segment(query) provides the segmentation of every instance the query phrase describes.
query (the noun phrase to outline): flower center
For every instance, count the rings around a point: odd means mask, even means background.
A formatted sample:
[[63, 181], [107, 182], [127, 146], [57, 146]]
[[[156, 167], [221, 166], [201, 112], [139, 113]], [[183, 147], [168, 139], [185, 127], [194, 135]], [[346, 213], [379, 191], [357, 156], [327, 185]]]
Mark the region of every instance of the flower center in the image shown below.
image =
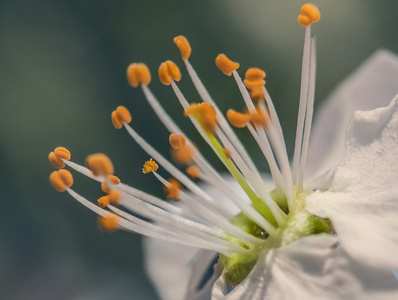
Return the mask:
[[[323, 233], [333, 233], [333, 228], [330, 220], [316, 217], [308, 213], [304, 208], [305, 198], [312, 192], [305, 190], [300, 193], [296, 193], [295, 206], [294, 210], [289, 213], [285, 223], [277, 228], [274, 233], [268, 234], [244, 215], [240, 213], [230, 220], [232, 223], [249, 233], [265, 241], [252, 250], [250, 255], [235, 254], [229, 257], [220, 254], [220, 261], [224, 267], [224, 274], [228, 285], [235, 286], [245, 279], [256, 263], [260, 252], [263, 253], [268, 251], [286, 246], [296, 241], [301, 238], [311, 235]], [[283, 193], [273, 190], [270, 194], [275, 201], [286, 207], [286, 198]]]

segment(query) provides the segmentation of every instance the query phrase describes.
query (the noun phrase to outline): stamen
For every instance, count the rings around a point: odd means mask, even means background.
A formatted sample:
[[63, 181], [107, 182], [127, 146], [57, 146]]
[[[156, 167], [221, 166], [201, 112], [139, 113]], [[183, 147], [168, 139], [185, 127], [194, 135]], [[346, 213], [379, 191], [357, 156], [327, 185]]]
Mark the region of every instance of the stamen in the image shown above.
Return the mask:
[[108, 195], [109, 197], [110, 203], [116, 206], [119, 206], [120, 204], [121, 196], [120, 192], [116, 191], [117, 190], [114, 190], [110, 191]]
[[156, 162], [151, 158], [149, 161], [146, 161], [142, 170], [144, 174], [150, 173], [156, 171], [158, 168], [158, 166]]
[[307, 106], [304, 131], [302, 151], [301, 156], [299, 169], [298, 186], [298, 190], [300, 193], [303, 189], [304, 172], [304, 168], [306, 163], [307, 156], [312, 122], [314, 101], [315, 95], [316, 59], [315, 38], [312, 38], [311, 45], [310, 69], [309, 76], [309, 88]]
[[110, 199], [109, 195], [105, 195], [107, 196], [103, 196], [98, 199], [97, 202], [100, 207], [103, 208], [107, 207], [110, 203]]
[[232, 75], [232, 72], [238, 69], [240, 65], [239, 63], [231, 61], [225, 54], [219, 54], [216, 58], [215, 62], [217, 66], [225, 75], [230, 76]]
[[64, 192], [65, 190], [73, 185], [73, 177], [70, 172], [64, 169], [60, 169], [62, 170], [52, 172], [50, 175], [49, 179], [51, 184], [54, 188], [56, 190], [60, 192]]
[[105, 156], [107, 155], [100, 153], [96, 153], [98, 154], [93, 154], [88, 156], [86, 159], [86, 165], [88, 169], [90, 169], [95, 176], [108, 176], [113, 174], [114, 172], [114, 168], [112, 163], [108, 156]]
[[263, 102], [265, 98], [263, 93], [261, 89], [254, 89], [250, 91], [250, 96], [254, 103], [259, 104], [257, 103]]
[[269, 117], [267, 113], [262, 113], [257, 110], [254, 112], [250, 113], [251, 121], [254, 123], [252, 124], [263, 126], [268, 126], [269, 122]]
[[[296, 131], [296, 136], [292, 172], [293, 184], [298, 185], [298, 170], [300, 162], [300, 158], [302, 149], [302, 143], [304, 123], [307, 103], [308, 99], [309, 81], [310, 66], [311, 46], [311, 24], [313, 22], [319, 21], [320, 15], [319, 11], [314, 5], [310, 4], [304, 4], [301, 9], [302, 13], [298, 20], [303, 22], [302, 25], [306, 26], [303, 51], [302, 67], [301, 80], [300, 97], [299, 108]], [[306, 24], [309, 23], [305, 20], [311, 20], [310, 24]]]
[[194, 180], [195, 180], [200, 176], [201, 172], [200, 168], [197, 166], [191, 166], [186, 169], [186, 172], [191, 179]]
[[162, 63], [159, 68], [158, 73], [159, 78], [161, 82], [165, 85], [170, 85], [173, 81], [177, 81], [177, 82], [181, 80], [181, 74], [180, 70], [177, 65], [173, 62], [169, 60], [167, 61]]
[[62, 160], [69, 160], [71, 159], [71, 155], [69, 151], [66, 148], [62, 147], [57, 147], [54, 151], [49, 154], [49, 160], [53, 167], [57, 169], [61, 169], [65, 167], [65, 162]]
[[118, 219], [119, 218], [113, 215], [111, 215], [106, 217], [100, 216], [98, 218], [98, 224], [104, 231], [108, 232], [112, 232], [116, 231], [120, 227]]
[[121, 129], [123, 127], [123, 123], [129, 123], [133, 120], [132, 119], [130, 112], [124, 107], [122, 106], [118, 106], [116, 110], [112, 112], [111, 117], [113, 126], [117, 129]]
[[136, 86], [141, 85], [145, 86], [149, 84], [151, 80], [151, 75], [148, 68], [145, 64], [141, 63], [133, 63], [128, 66], [127, 71], [127, 75], [128, 83], [133, 87], [138, 87]]
[[[121, 181], [120, 180], [119, 178], [113, 175], [109, 175], [111, 176], [108, 176], [107, 181], [109, 181], [113, 184], [111, 185], [119, 185]], [[108, 186], [105, 181], [101, 183], [101, 188], [103, 192], [108, 193], [112, 190], [108, 187]]]
[[226, 115], [229, 122], [235, 127], [240, 128], [244, 128], [246, 125], [251, 119], [250, 115], [249, 114], [239, 113], [232, 109], [229, 109]]
[[301, 8], [301, 14], [299, 14], [297, 19], [300, 24], [305, 27], [309, 26], [313, 23], [317, 23], [319, 20], [321, 15], [318, 9], [315, 5], [306, 3], [308, 4], [304, 4]]
[[164, 192], [167, 197], [173, 200], [177, 200], [176, 201], [180, 200], [179, 195], [180, 197], [180, 192], [182, 189], [183, 188], [179, 181], [173, 178], [171, 178], [167, 180], [169, 184], [170, 185], [164, 186]]
[[183, 135], [179, 135], [172, 133], [169, 137], [169, 142], [172, 148], [173, 148], [177, 150], [186, 145], [186, 141], [184, 136]]
[[171, 149], [171, 150], [170, 154], [174, 162], [175, 162], [179, 165], [184, 166], [188, 165], [193, 161], [195, 157], [195, 153], [193, 150], [191, 146], [184, 146], [177, 149]]
[[266, 73], [262, 70], [258, 68], [250, 68], [246, 71], [245, 76], [245, 78], [244, 83], [247, 88], [251, 90], [257, 90], [261, 89], [261, 87], [265, 85], [265, 81], [264, 79], [266, 75]]
[[183, 60], [187, 60], [190, 57], [191, 53], [191, 48], [188, 41], [184, 36], [181, 35], [176, 37], [173, 40], [179, 49]]

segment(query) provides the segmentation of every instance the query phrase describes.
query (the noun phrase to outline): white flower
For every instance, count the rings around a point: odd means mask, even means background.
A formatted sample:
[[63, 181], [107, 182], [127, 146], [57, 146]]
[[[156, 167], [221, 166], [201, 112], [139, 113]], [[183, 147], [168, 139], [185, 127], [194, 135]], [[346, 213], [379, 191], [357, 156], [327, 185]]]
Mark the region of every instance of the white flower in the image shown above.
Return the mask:
[[[216, 59], [216, 65], [227, 76], [233, 75], [247, 107], [248, 113], [241, 113], [231, 110], [227, 111], [227, 120], [236, 127], [247, 128], [257, 142], [269, 165], [272, 177], [270, 182], [264, 181], [257, 168], [208, 93], [188, 60], [192, 51], [188, 42], [182, 35], [174, 39], [193, 82], [204, 103], [190, 105], [176, 84], [181, 78], [180, 70], [174, 62], [168, 61], [161, 64], [158, 72], [161, 82], [172, 87], [186, 114], [234, 178], [229, 179], [221, 177], [186, 137], [183, 132], [165, 112], [147, 86], [152, 78], [145, 64], [131, 64], [127, 71], [128, 82], [134, 87], [141, 86], [146, 98], [171, 134], [169, 138], [177, 162], [191, 165], [187, 172], [191, 176], [202, 180], [209, 185], [203, 188], [190, 179], [151, 146], [129, 124], [133, 118], [125, 107], [118, 107], [112, 114], [113, 125], [119, 129], [124, 127], [134, 140], [153, 158], [145, 163], [143, 172], [153, 174], [164, 186], [168, 199], [181, 200], [179, 205], [174, 205], [124, 184], [115, 176], [112, 162], [103, 154], [95, 154], [87, 157], [86, 168], [70, 161], [70, 152], [61, 146], [49, 155], [50, 162], [58, 169], [66, 165], [102, 183], [102, 190], [108, 194], [98, 200], [98, 207], [71, 189], [73, 178], [69, 171], [62, 170], [51, 173], [50, 180], [56, 191], [66, 191], [79, 202], [101, 216], [99, 224], [106, 230], [122, 229], [139, 233], [158, 240], [148, 240], [146, 253], [148, 269], [164, 299], [222, 299], [306, 299], [310, 298], [333, 299], [339, 298], [354, 299], [398, 297], [398, 285], [392, 273], [398, 266], [398, 224], [396, 220], [398, 191], [397, 185], [398, 165], [394, 160], [398, 153], [398, 98], [394, 99], [389, 106], [369, 112], [356, 112], [348, 128], [344, 160], [340, 155], [339, 134], [328, 136], [337, 151], [327, 152], [313, 146], [308, 162], [314, 166], [313, 158], [317, 158], [319, 165], [324, 166], [331, 162], [339, 164], [315, 180], [304, 183], [304, 171], [306, 166], [312, 118], [315, 86], [315, 40], [311, 36], [311, 23], [319, 21], [320, 13], [314, 5], [305, 4], [297, 20], [306, 28], [305, 35], [300, 101], [294, 156], [290, 166], [282, 132], [270, 95], [265, 87], [264, 71], [250, 67], [242, 81], [237, 71], [240, 66], [221, 53]], [[159, 167], [157, 163], [177, 179], [165, 180], [157, 171]], [[204, 276], [219, 258], [209, 280]], [[341, 127], [334, 125], [332, 132], [339, 132]], [[382, 53], [377, 60], [389, 60]], [[341, 91], [352, 89], [353, 85], [346, 85]], [[313, 175], [323, 168], [312, 168]], [[339, 121], [341, 125], [345, 121], [347, 114]], [[177, 248], [168, 242], [179, 244]], [[189, 191], [184, 193], [182, 185]]]

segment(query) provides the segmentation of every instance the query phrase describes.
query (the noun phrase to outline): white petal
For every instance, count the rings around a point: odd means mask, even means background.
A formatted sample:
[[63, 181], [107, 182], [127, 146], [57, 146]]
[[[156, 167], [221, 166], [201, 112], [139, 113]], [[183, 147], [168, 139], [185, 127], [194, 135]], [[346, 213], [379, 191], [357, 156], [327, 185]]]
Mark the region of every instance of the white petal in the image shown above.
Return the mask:
[[344, 253], [342, 249], [333, 247], [336, 240], [332, 235], [317, 235], [302, 239], [286, 247], [272, 250], [259, 257], [259, 260], [247, 279], [225, 297], [225, 283], [222, 277], [217, 281], [213, 289], [212, 300], [253, 300], [276, 299], [280, 300], [309, 299], [395, 299], [398, 295], [398, 285], [391, 273], [369, 269], [350, 260]]
[[356, 112], [347, 132], [346, 145], [346, 151], [344, 161], [333, 170], [320, 188], [326, 192], [318, 191], [307, 198], [307, 209], [314, 214], [331, 219], [342, 247], [355, 259], [367, 264], [381, 267], [398, 268], [398, 123], [398, 95], [388, 107], [380, 108], [370, 112]]
[[189, 263], [200, 250], [195, 248], [187, 247], [165, 242], [151, 238], [145, 238], [143, 243], [146, 269], [153, 283], [156, 287], [163, 300], [184, 300], [187, 292], [191, 271], [189, 267]]
[[354, 111], [359, 110], [371, 110], [379, 107], [388, 105], [393, 96], [398, 93], [398, 86], [397, 82], [398, 74], [398, 59], [396, 55], [386, 51], [378, 51], [372, 56], [353, 74], [341, 84], [330, 96], [325, 103], [317, 113], [314, 122], [313, 131], [311, 135], [310, 145], [306, 170], [306, 178], [312, 178], [325, 172], [342, 160], [344, 155], [344, 143], [345, 131]]

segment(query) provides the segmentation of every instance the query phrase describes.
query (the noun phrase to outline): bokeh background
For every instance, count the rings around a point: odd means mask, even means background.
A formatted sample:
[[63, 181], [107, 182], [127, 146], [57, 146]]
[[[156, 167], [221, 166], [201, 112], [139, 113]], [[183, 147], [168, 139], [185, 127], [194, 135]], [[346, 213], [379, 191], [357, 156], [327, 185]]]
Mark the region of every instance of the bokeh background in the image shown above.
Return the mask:
[[[146, 62], [152, 71], [154, 79], [150, 87], [173, 117], [193, 138], [197, 137], [189, 123], [182, 115], [182, 111], [170, 88], [161, 85], [156, 76], [157, 68], [162, 61], [171, 59], [183, 67], [178, 50], [172, 42], [173, 37], [180, 34], [187, 36], [193, 49], [191, 62], [222, 109], [244, 107], [236, 86], [215, 67], [214, 57], [222, 51], [241, 64], [241, 74], [247, 67], [258, 66], [267, 70], [267, 84], [281, 119], [290, 153], [294, 137], [304, 30], [296, 23], [296, 16], [303, 1], [281, 0], [203, 0], [199, 1], [163, 0], [0, 0], [0, 180], [1, 194], [0, 237], [0, 299], [158, 299], [144, 272], [140, 237], [122, 232], [104, 234], [98, 230], [95, 216], [66, 195], [55, 192], [47, 181], [52, 168], [47, 160], [48, 153], [61, 144], [69, 149], [75, 162], [84, 163], [85, 155], [96, 152], [104, 152], [112, 158], [118, 175], [125, 182], [159, 195], [163, 193], [159, 183], [141, 173], [142, 164], [148, 157], [124, 132], [115, 130], [110, 123], [110, 113], [117, 105], [124, 105], [132, 111], [134, 128], [163, 153], [168, 156], [168, 135], [147, 104], [140, 90], [129, 87], [125, 78], [126, 66], [132, 62]], [[313, 28], [318, 44], [317, 108], [333, 88], [377, 49], [384, 48], [397, 52], [398, 2], [391, 0], [316, 0], [322, 12], [322, 21]], [[98, 185], [80, 176], [75, 176], [75, 190], [94, 201], [101, 195]], [[184, 69], [180, 86], [188, 99], [199, 101]], [[222, 169], [205, 145], [197, 139], [200, 148], [218, 168]], [[241, 135], [256, 156], [260, 156], [250, 138]], [[259, 163], [261, 170], [266, 171], [265, 164]]]

